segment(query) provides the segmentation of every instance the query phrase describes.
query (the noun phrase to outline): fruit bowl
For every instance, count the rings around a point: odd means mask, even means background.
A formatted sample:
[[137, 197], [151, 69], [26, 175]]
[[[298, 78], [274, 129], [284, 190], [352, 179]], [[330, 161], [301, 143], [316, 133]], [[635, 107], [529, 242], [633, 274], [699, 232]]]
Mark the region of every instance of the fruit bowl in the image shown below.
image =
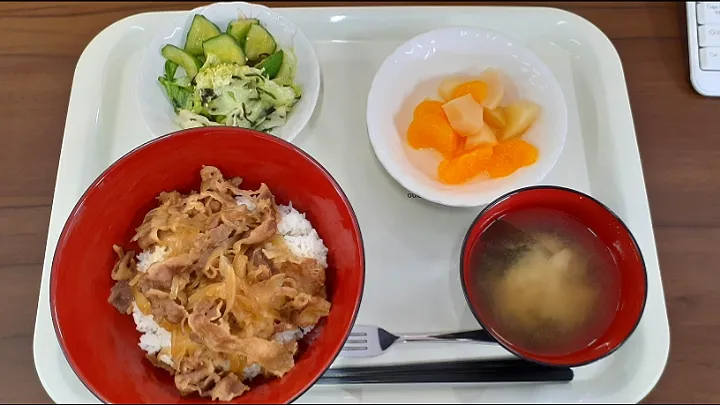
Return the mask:
[[[366, 116], [369, 136], [374, 152], [388, 173], [407, 190], [435, 203], [451, 206], [464, 207], [485, 205], [499, 196], [512, 190], [541, 182], [555, 165], [563, 150], [567, 132], [567, 108], [561, 88], [549, 68], [531, 51], [516, 41], [494, 32], [476, 28], [453, 27], [430, 31], [407, 41], [386, 58], [375, 76], [368, 96]], [[538, 149], [537, 162], [508, 176], [489, 180], [475, 179], [461, 185], [444, 184], [437, 179], [437, 165], [439, 159], [409, 147], [406, 135], [416, 106], [426, 98], [438, 98], [438, 88], [446, 78], [454, 76], [477, 77], [490, 66], [503, 72], [503, 84], [506, 89], [501, 105], [519, 99], [529, 100], [540, 106], [541, 111], [537, 119], [522, 137]]]

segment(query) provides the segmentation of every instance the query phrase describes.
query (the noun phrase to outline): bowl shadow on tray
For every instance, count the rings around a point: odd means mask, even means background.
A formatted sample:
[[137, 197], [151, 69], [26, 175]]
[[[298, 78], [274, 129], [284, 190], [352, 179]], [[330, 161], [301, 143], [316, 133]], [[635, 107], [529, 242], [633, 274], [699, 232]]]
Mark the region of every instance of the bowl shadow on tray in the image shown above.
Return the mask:
[[62, 380], [66, 387], [74, 392], [81, 392], [86, 391], [85, 398], [97, 398], [91, 390], [82, 381], [74, 370], [68, 363], [63, 351], [60, 347], [56, 352], [57, 364], [62, 364], [65, 366], [61, 366], [61, 372], [57, 374], [62, 377]]
[[[462, 329], [466, 330], [483, 329], [471, 311], [466, 301], [462, 287], [460, 267], [463, 253], [462, 248], [467, 231], [464, 227], [455, 237], [453, 243], [453, 256], [448, 271], [449, 280], [448, 284], [450, 288], [449, 294], [452, 298], [453, 310], [453, 316], [457, 319], [460, 326], [458, 330]], [[486, 206], [482, 206], [474, 209], [482, 210]]]
[[290, 142], [295, 145], [300, 145], [307, 137], [312, 136], [307, 133], [312, 133], [318, 126], [320, 111], [322, 111], [322, 107], [324, 100], [324, 82], [322, 78], [322, 69], [320, 75], [320, 81], [318, 91], [318, 98], [315, 107], [311, 116], [305, 126], [299, 132], [296, 137]]
[[[474, 207], [454, 207], [444, 206], [425, 199], [415, 194], [410, 190], [405, 188], [392, 177], [385, 169], [378, 157], [372, 151], [372, 147], [368, 138], [367, 146], [371, 151], [374, 166], [380, 174], [385, 179], [385, 183], [388, 187], [377, 194], [383, 194], [383, 192], [391, 192], [394, 198], [403, 201], [407, 200], [409, 203], [421, 205], [423, 210], [442, 210], [442, 212], [462, 212], [466, 214], [480, 211], [485, 208], [485, 205]], [[392, 223], [396, 221], [395, 226], [404, 227], [408, 224], [418, 220], [414, 216], [415, 212], [411, 211], [404, 211], [399, 215], [390, 216], [384, 219], [391, 221], [387, 223], [388, 229], [392, 229]], [[457, 242], [457, 251], [459, 251], [466, 229], [462, 227], [462, 231]], [[457, 268], [454, 268], [454, 272], [458, 273]], [[470, 222], [473, 218], [469, 217]]]
[[401, 200], [406, 199], [410, 199], [429, 208], [435, 207], [439, 206], [437, 204], [426, 200], [424, 198], [417, 196], [409, 190], [404, 187], [393, 178], [385, 169], [382, 163], [377, 156], [372, 150], [372, 146], [368, 136], [366, 136], [365, 144], [371, 154], [375, 169], [385, 180], [385, 185], [387, 185], [386, 191], [392, 192], [394, 198]]

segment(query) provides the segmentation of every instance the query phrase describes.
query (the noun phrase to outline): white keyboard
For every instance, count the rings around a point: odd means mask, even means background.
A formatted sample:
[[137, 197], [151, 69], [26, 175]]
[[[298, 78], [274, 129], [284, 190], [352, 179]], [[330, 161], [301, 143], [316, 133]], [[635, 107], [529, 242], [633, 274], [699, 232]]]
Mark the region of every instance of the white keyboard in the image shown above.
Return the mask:
[[688, 34], [688, 48], [690, 64], [691, 82], [698, 93], [707, 96], [720, 96], [720, 2], [686, 2]]

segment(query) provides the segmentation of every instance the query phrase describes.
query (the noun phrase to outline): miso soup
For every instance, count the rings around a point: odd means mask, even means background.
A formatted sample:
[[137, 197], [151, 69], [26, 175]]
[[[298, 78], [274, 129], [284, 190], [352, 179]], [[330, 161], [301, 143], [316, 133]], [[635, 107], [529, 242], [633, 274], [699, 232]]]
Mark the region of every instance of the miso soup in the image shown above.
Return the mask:
[[601, 337], [611, 324], [620, 299], [620, 276], [610, 250], [583, 224], [563, 212], [550, 209], [528, 209], [508, 214], [492, 223], [482, 235], [480, 244], [471, 257], [474, 278], [484, 314], [485, 326], [516, 346], [539, 355], [565, 355], [585, 348]]

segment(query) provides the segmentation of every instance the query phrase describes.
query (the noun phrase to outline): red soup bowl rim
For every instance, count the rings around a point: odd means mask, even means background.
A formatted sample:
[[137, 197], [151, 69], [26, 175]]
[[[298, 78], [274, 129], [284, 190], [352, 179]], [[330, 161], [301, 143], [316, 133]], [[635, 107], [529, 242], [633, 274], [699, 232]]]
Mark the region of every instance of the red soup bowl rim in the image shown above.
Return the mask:
[[[499, 197], [487, 205], [475, 218], [466, 232], [461, 249], [460, 272], [461, 287], [467, 304], [471, 312], [481, 327], [489, 333], [502, 347], [518, 357], [537, 364], [554, 367], [578, 367], [590, 364], [609, 356], [623, 346], [636, 330], [643, 316], [647, 300], [648, 288], [648, 281], [645, 261], [636, 239], [625, 223], [614, 211], [598, 200], [580, 191], [561, 186], [549, 185], [535, 185], [514, 190]], [[465, 275], [466, 273], [465, 260], [470, 251], [470, 236], [473, 230], [488, 212], [498, 205], [521, 193], [534, 190], [549, 190], [578, 195], [590, 201], [604, 210], [618, 221], [624, 231], [629, 237], [642, 267], [644, 280], [642, 302], [637, 318], [627, 334], [615, 347], [605, 351], [600, 355], [583, 362], [566, 364], [567, 363], [555, 363], [543, 361], [520, 353], [512, 347], [491, 328], [487, 328], [485, 323], [469, 296]]]
[[52, 321], [59, 345], [73, 372], [84, 386], [99, 400], [104, 403], [111, 403], [86, 377], [84, 372], [79, 369], [73, 356], [68, 352], [62, 332], [59, 325], [56, 309], [57, 280], [55, 273], [57, 253], [62, 250], [70, 237], [79, 211], [85, 203], [89, 193], [97, 187], [108, 175], [117, 170], [121, 164], [143, 149], [172, 137], [192, 136], [196, 134], [216, 131], [237, 132], [244, 136], [253, 136], [264, 141], [278, 144], [295, 152], [299, 157], [308, 161], [328, 179], [338, 194], [349, 212], [353, 228], [358, 237], [357, 242], [360, 264], [360, 286], [359, 295], [355, 304], [350, 324], [343, 337], [333, 349], [336, 353], [324, 367], [324, 371], [311, 379], [302, 390], [288, 400], [288, 403], [292, 403], [314, 386], [339, 355], [352, 330], [352, 326], [356, 322], [364, 293], [364, 285], [366, 269], [364, 244], [361, 231], [356, 214], [347, 196], [330, 172], [309, 154], [293, 144], [280, 138], [255, 130], [236, 127], [203, 127], [186, 129], [169, 133], [150, 140], [134, 148], [115, 161], [107, 168], [88, 186], [71, 211], [63, 227], [53, 254], [50, 279], [50, 297], [49, 302]]

